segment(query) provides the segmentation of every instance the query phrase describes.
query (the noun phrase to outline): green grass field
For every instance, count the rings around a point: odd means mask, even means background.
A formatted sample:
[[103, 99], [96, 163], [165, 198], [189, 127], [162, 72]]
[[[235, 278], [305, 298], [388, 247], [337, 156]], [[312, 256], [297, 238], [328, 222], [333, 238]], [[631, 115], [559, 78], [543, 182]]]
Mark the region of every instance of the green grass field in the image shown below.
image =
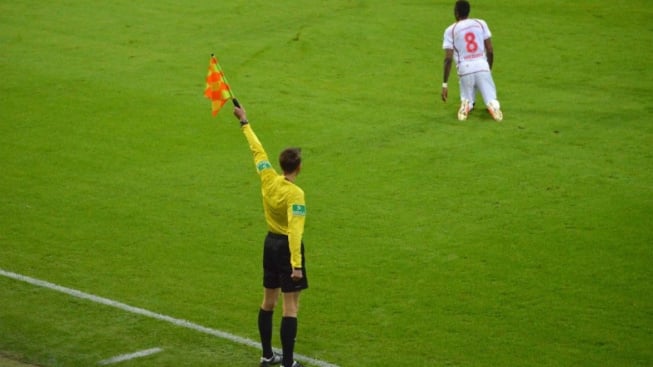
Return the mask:
[[[297, 183], [306, 191], [308, 213], [305, 239], [311, 288], [302, 297], [296, 353], [337, 366], [653, 366], [653, 91], [653, 11], [648, 1], [472, 0], [472, 16], [484, 18], [492, 29], [495, 52], [494, 76], [505, 119], [497, 124], [479, 107], [464, 124], [456, 120], [458, 87], [452, 76], [449, 103], [440, 102], [443, 30], [453, 21], [453, 0], [210, 1], [116, 1], [91, 3], [75, 0], [49, 2], [0, 0], [0, 270], [24, 275], [257, 341], [256, 315], [261, 298], [261, 248], [265, 230], [258, 181], [247, 146], [228, 105], [214, 120], [202, 91], [210, 54], [216, 53], [258, 136], [272, 157], [291, 144], [304, 148], [304, 168]], [[115, 356], [158, 347], [162, 352], [118, 364], [122, 366], [257, 366], [258, 349], [0, 275], [0, 356], [41, 366], [91, 366]]]

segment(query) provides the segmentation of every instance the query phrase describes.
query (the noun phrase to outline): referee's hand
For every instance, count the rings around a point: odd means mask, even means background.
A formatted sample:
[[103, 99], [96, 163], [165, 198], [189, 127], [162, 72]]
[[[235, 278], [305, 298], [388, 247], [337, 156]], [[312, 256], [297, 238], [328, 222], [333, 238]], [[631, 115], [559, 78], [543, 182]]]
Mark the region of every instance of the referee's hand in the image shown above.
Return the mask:
[[247, 121], [247, 118], [245, 109], [242, 107], [234, 107], [234, 114], [239, 121]]
[[293, 269], [293, 271], [291, 277], [293, 281], [298, 281], [303, 278], [303, 273], [302, 269]]

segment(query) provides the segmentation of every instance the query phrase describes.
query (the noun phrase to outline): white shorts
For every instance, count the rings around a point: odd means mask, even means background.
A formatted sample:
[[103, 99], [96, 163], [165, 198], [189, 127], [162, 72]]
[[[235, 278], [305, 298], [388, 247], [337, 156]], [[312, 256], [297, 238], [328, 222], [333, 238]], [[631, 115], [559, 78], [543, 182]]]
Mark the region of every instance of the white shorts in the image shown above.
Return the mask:
[[460, 86], [460, 92], [461, 100], [465, 99], [471, 102], [475, 102], [476, 91], [480, 92], [486, 105], [491, 101], [496, 100], [497, 98], [496, 88], [490, 71], [482, 71], [458, 77], [459, 78]]

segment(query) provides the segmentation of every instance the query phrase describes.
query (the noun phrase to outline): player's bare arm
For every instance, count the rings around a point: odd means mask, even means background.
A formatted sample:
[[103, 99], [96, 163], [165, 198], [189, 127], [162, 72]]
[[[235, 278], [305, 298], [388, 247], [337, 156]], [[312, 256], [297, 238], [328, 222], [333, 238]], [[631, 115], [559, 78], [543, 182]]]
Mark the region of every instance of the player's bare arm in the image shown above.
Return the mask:
[[490, 70], [492, 69], [493, 63], [493, 48], [491, 40], [491, 38], [487, 38], [484, 42], [486, 53], [487, 62], [488, 62]]
[[443, 101], [446, 102], [448, 97], [448, 80], [450, 75], [451, 67], [453, 59], [453, 49], [445, 49], [444, 69], [443, 72], [443, 82], [441, 96]]

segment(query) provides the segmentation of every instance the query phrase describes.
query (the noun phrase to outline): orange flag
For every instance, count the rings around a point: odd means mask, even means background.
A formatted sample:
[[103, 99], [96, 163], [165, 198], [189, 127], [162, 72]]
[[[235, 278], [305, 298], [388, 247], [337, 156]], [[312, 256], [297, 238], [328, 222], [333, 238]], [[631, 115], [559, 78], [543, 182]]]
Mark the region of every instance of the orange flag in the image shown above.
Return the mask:
[[213, 55], [212, 55], [209, 63], [208, 72], [206, 79], [206, 88], [204, 94], [212, 103], [212, 113], [215, 117], [223, 105], [227, 102], [229, 98], [233, 98], [233, 94], [229, 86], [219, 65], [217, 58]]

